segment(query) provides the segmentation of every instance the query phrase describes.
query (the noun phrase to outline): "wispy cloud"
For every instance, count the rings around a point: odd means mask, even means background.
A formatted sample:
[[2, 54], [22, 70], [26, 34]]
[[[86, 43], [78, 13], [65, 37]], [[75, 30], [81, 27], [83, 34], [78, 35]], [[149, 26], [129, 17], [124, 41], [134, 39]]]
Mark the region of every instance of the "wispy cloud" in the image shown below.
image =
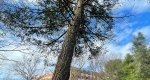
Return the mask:
[[136, 13], [137, 14], [149, 11], [150, 7], [150, 2], [149, 4], [148, 0], [119, 0], [118, 5], [116, 5], [115, 10], [115, 11], [120, 12], [124, 11], [125, 10], [129, 10], [130, 13], [134, 13], [135, 14]]
[[[108, 51], [108, 55], [112, 54], [110, 55], [116, 55], [117, 57], [117, 55], [121, 57], [122, 58], [123, 58], [127, 55], [125, 54], [131, 53], [132, 45], [132, 41], [131, 43], [132, 39], [132, 37], [137, 35], [138, 32], [142, 32], [147, 40], [149, 41], [150, 39], [150, 33], [149, 35], [150, 30], [150, 26], [144, 26], [138, 29], [134, 30], [132, 29], [134, 28], [122, 28], [125, 30], [122, 31], [118, 34], [117, 34], [115, 38], [118, 39], [118, 42], [111, 42], [111, 44], [109, 44], [105, 45], [109, 48], [107, 48], [109, 52]], [[125, 43], [127, 44], [122, 45], [116, 44], [119, 42], [124, 42], [126, 38], [127, 40], [130, 36], [131, 38], [128, 42]]]
[[[128, 43], [125, 45], [121, 46], [114, 43], [113, 43], [106, 45], [109, 52], [105, 55], [111, 56], [112, 54], [115, 58], [119, 58], [123, 59], [126, 55], [127, 54], [131, 52], [132, 44], [133, 43], [128, 42], [130, 43]], [[112, 56], [112, 58], [113, 58], [113, 57]]]
[[128, 39], [130, 38], [126, 38], [132, 35], [130, 34], [132, 34], [134, 29], [133, 26], [137, 24], [137, 22], [130, 22], [125, 20], [119, 23], [116, 23], [116, 28], [114, 29], [114, 33], [115, 37], [114, 37], [116, 42], [118, 42], [118, 43]]

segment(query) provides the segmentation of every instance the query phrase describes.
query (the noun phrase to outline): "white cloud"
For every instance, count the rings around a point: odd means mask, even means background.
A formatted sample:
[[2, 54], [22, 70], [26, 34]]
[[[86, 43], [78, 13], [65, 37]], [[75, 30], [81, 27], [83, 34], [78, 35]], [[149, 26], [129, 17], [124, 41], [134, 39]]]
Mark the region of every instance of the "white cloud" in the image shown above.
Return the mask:
[[112, 56], [112, 58], [119, 58], [123, 59], [126, 55], [126, 54], [130, 53], [132, 45], [133, 44], [129, 42], [128, 44], [127, 42], [127, 44], [123, 46], [117, 45], [115, 43], [109, 44], [107, 46], [108, 52], [109, 50], [108, 54], [105, 55]]
[[133, 22], [123, 21], [124, 22], [116, 23], [116, 28], [114, 29], [114, 33], [115, 37], [114, 37], [116, 42], [120, 42], [126, 39], [128, 38], [126, 37], [129, 37], [133, 32], [133, 27], [136, 23], [137, 25], [137, 22]]
[[[132, 43], [130, 40], [128, 43], [122, 46], [118, 45], [114, 42], [113, 42], [110, 44], [105, 45], [108, 47], [108, 51], [109, 51], [108, 55], [121, 56], [119, 57], [124, 58], [126, 54], [131, 52], [132, 44]], [[130, 36], [128, 35], [133, 36], [137, 35], [138, 32], [142, 32], [146, 38], [146, 39], [150, 40], [150, 33], [149, 35], [150, 30], [150, 26], [147, 26], [143, 27], [139, 29], [137, 29], [137, 30], [133, 32], [133, 31], [134, 30], [130, 31], [131, 28], [126, 28], [128, 29], [124, 28], [124, 31], [123, 31], [116, 36], [116, 39], [119, 39], [119, 42], [123, 41], [124, 39], [129, 37]]]
[[131, 42], [127, 43], [126, 45], [122, 46], [120, 51], [121, 51], [123, 57], [127, 56], [125, 55], [131, 52], [132, 44]]
[[150, 2], [149, 4], [148, 0], [119, 0], [119, 4], [115, 7], [115, 11], [119, 11], [119, 12], [123, 10], [130, 10], [131, 13], [138, 13], [136, 14], [141, 13], [147, 11], [149, 11], [150, 7]]

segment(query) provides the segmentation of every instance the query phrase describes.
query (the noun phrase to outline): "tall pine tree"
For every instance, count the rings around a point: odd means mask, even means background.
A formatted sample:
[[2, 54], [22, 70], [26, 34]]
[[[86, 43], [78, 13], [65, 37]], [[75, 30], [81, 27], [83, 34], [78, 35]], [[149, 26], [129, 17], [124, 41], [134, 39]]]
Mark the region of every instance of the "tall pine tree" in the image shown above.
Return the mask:
[[149, 80], [150, 78], [150, 73], [149, 75], [150, 70], [150, 66], [149, 61], [150, 61], [148, 49], [146, 44], [146, 40], [142, 33], [140, 32], [139, 31], [138, 35], [133, 38], [133, 51], [135, 58], [135, 63], [136, 73], [138, 80]]
[[0, 6], [0, 21], [4, 23], [5, 24], [7, 29], [8, 29], [23, 40], [27, 42], [29, 42], [39, 47], [44, 50], [42, 51], [46, 51], [49, 53], [54, 53], [52, 52], [59, 54], [57, 63], [55, 69], [54, 73], [53, 80], [69, 80], [71, 61], [72, 63], [72, 57], [81, 55], [83, 53], [83, 49], [88, 49], [91, 54], [90, 58], [97, 55], [101, 49], [102, 48], [93, 42], [98, 41], [104, 41], [110, 37], [111, 35], [111, 31], [113, 27], [114, 17], [111, 16], [111, 10], [117, 1], [118, 0], [104, 0], [101, 2], [98, 0], [39, 0], [38, 4], [37, 5], [27, 4], [27, 2], [23, 0], [18, 0], [18, 2], [17, 3], [13, 3], [4, 1]]

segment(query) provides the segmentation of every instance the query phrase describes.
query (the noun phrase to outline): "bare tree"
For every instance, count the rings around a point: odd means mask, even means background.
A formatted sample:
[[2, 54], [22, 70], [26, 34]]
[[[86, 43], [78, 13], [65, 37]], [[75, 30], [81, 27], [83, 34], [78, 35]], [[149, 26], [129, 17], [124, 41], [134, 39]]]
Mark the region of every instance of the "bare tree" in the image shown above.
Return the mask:
[[[19, 62], [16, 62], [12, 69], [16, 72], [16, 74], [21, 76], [26, 80], [32, 80], [32, 78], [36, 77], [39, 72], [38, 71], [38, 67], [40, 62], [39, 57], [29, 56], [23, 56], [23, 60]], [[42, 69], [42, 66], [41, 67]]]
[[[105, 65], [112, 60], [120, 60], [121, 61], [120, 55], [115, 55], [115, 54], [110, 52], [106, 52], [106, 54], [102, 54], [98, 56], [94, 59], [90, 60], [89, 64], [91, 64], [89, 66], [90, 70], [95, 72], [99, 73], [98, 77], [103, 80], [109, 80], [107, 79], [109, 76], [110, 80], [112, 78], [110, 76], [113, 74], [108, 74], [108, 72], [106, 72], [106, 68]], [[121, 65], [119, 64], [118, 64], [119, 66]], [[110, 67], [112, 67], [111, 64]]]

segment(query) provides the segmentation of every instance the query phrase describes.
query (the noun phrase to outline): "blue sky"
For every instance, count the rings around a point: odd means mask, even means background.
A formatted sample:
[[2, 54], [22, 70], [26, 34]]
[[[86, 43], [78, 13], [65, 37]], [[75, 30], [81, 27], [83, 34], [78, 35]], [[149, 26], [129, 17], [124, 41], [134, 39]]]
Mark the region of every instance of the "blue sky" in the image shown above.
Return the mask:
[[[150, 29], [149, 27], [150, 25], [150, 20], [149, 22], [150, 18], [150, 12], [142, 12], [144, 13], [137, 14], [133, 14], [133, 16], [126, 18], [122, 21], [120, 23], [116, 23], [117, 28], [115, 29], [118, 31], [115, 31], [119, 33], [114, 35], [116, 35], [116, 36], [120, 41], [119, 40], [117, 44], [119, 45], [123, 45], [122, 46], [126, 44], [132, 40], [133, 35], [134, 35], [138, 32], [140, 31], [145, 35], [148, 40], [149, 38], [149, 34], [146, 32], [149, 31], [145, 29]], [[121, 28], [122, 27], [124, 28]]]
[[[113, 54], [121, 56], [121, 58], [124, 58], [127, 53], [130, 53], [132, 45], [131, 41], [132, 41], [133, 36], [135, 36], [138, 32], [142, 32], [148, 41], [150, 41], [150, 33], [149, 35], [150, 27], [150, 3], [148, 3], [148, 0], [120, 0], [119, 3], [120, 3], [119, 5], [115, 7], [114, 11], [114, 15], [117, 16], [128, 16], [128, 15], [131, 17], [127, 17], [123, 19], [118, 19], [116, 22], [116, 26], [114, 30], [115, 31], [114, 34], [115, 37], [113, 38], [116, 39], [107, 45], [107, 46], [110, 51], [111, 54]], [[114, 53], [111, 53], [112, 52]]]

